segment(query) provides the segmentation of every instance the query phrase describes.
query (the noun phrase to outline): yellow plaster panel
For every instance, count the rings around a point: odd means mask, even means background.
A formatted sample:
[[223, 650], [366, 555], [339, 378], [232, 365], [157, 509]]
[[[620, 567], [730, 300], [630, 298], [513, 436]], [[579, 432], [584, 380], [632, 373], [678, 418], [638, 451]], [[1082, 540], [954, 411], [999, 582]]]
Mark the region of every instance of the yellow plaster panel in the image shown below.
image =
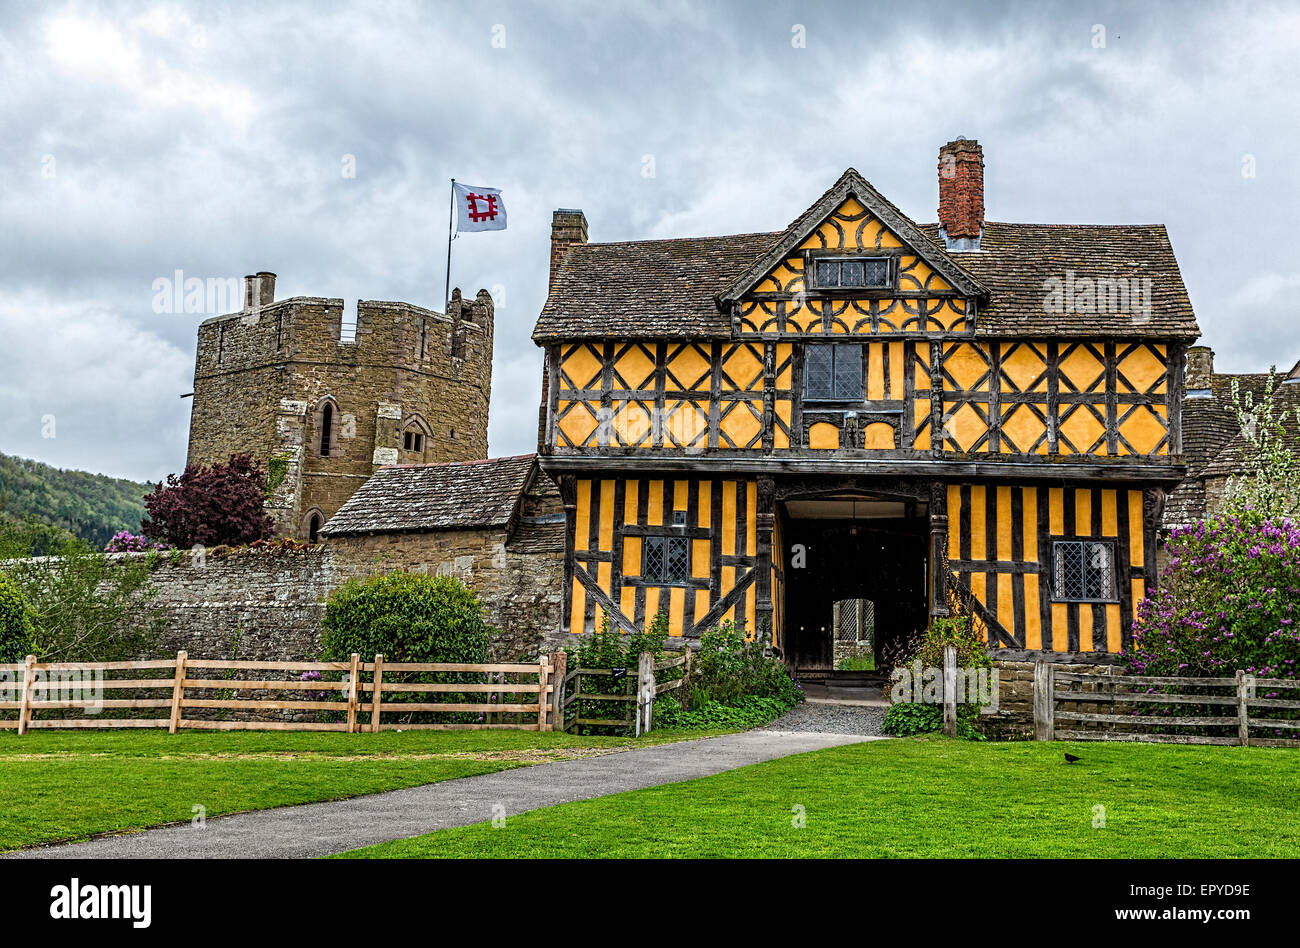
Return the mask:
[[571, 442], [577, 446], [587, 445], [589, 439], [594, 441], [593, 436], [598, 426], [598, 420], [591, 405], [585, 402], [559, 401], [558, 409], [563, 415], [558, 424], [559, 431]]
[[[1003, 485], [996, 488], [996, 511], [998, 536], [997, 541], [997, 559], [1004, 561], [1012, 560], [1012, 546], [1013, 526], [1011, 512], [1011, 487]], [[999, 613], [1006, 616], [1010, 613]]]
[[647, 524], [653, 526], [662, 526], [664, 522], [663, 507], [664, 481], [660, 480], [650, 480], [648, 484]]
[[[1037, 487], [1028, 487], [1023, 490], [1022, 504], [1023, 512], [1023, 525], [1024, 529], [1023, 542], [1024, 557], [1027, 562], [1036, 562], [1038, 558], [1038, 536]], [[1027, 614], [1037, 616], [1037, 611], [1029, 612], [1027, 606]]]
[[655, 365], [653, 360], [640, 345], [632, 345], [616, 359], [614, 368], [615, 376], [613, 382], [614, 388], [627, 389], [648, 389], [654, 387], [654, 379]]
[[951, 347], [945, 354], [943, 364], [944, 371], [952, 378], [951, 382], [945, 377], [944, 384], [946, 390], [954, 390], [953, 381], [958, 389], [966, 391], [988, 391], [988, 365], [980, 348], [973, 344], [959, 344]]
[[971, 487], [970, 496], [971, 555], [972, 559], [987, 559], [986, 526], [986, 488], [982, 485], [975, 485]]
[[589, 345], [580, 345], [575, 351], [563, 359], [561, 365], [561, 389], [570, 387], [569, 382], [564, 379], [566, 375], [577, 388], [594, 388], [599, 387], [603, 361], [596, 349]]
[[1141, 491], [1135, 490], [1130, 490], [1128, 500], [1130, 565], [1136, 567], [1143, 567], [1145, 563], [1143, 520], [1143, 495]]
[[1013, 453], [1030, 453], [1045, 454], [1048, 448], [1048, 441], [1043, 437], [1046, 433], [1046, 426], [1040, 417], [1033, 409], [1038, 408], [1046, 416], [1046, 405], [1031, 406], [1026, 404], [1012, 406], [1003, 416], [1001, 430], [1005, 440], [1009, 440], [1013, 446]]
[[576, 486], [575, 527], [575, 550], [587, 550], [590, 533], [590, 517], [592, 481], [587, 479], [579, 479]]
[[667, 373], [666, 386], [668, 390], [677, 391], [708, 392], [710, 385], [709, 377], [711, 366], [708, 356], [697, 347], [688, 344], [675, 354], [671, 354], [666, 364]]
[[1116, 491], [1112, 489], [1104, 489], [1101, 493], [1102, 515], [1102, 536], [1113, 537], [1118, 537], [1116, 495]]
[[890, 424], [882, 422], [867, 424], [864, 430], [865, 448], [872, 450], [892, 450], [896, 448], [894, 428]]
[[[734, 555], [736, 542], [736, 494], [737, 482], [728, 480], [722, 483], [722, 509], [720, 513], [722, 533], [722, 555]], [[731, 583], [727, 583], [724, 588], [730, 588]]]
[[614, 481], [609, 479], [600, 481], [600, 522], [598, 528], [599, 551], [607, 552], [612, 549], [612, 536], [615, 516], [614, 505], [614, 495], [615, 485]]
[[710, 539], [692, 539], [692, 545], [691, 574], [693, 578], [702, 579], [710, 578]]
[[834, 425], [823, 422], [819, 422], [810, 426], [809, 433], [809, 445], [811, 449], [828, 450], [838, 449], [840, 445], [840, 432]]

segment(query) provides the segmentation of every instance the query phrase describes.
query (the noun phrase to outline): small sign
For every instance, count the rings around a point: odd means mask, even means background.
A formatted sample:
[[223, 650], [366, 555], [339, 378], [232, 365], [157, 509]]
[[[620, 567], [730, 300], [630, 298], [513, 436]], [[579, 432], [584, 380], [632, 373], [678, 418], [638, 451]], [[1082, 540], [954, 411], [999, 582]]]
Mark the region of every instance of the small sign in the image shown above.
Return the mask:
[[624, 680], [627, 676], [627, 668], [624, 667], [611, 668], [611, 679], [615, 681]]

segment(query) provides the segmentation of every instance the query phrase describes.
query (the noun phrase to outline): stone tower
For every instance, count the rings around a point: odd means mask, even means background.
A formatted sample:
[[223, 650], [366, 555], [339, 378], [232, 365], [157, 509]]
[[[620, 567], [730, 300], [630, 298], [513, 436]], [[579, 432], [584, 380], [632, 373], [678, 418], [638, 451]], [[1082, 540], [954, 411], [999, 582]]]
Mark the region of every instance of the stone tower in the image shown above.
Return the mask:
[[188, 465], [209, 465], [246, 451], [267, 471], [271, 491], [267, 506], [280, 534], [309, 539], [380, 465], [486, 459], [493, 345], [493, 300], [485, 289], [469, 302], [455, 289], [444, 314], [399, 302], [359, 301], [354, 336], [344, 335], [343, 300], [305, 297], [275, 301], [275, 273], [263, 272], [245, 278], [244, 310], [204, 321], [199, 328], [188, 458]]

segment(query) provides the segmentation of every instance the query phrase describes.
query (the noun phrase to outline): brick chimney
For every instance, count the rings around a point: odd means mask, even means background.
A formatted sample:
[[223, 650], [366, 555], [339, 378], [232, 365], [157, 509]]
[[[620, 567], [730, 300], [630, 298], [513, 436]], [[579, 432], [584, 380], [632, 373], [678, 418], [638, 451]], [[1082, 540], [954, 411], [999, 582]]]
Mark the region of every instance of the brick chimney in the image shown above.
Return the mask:
[[553, 286], [559, 269], [569, 248], [576, 244], [585, 244], [588, 240], [588, 227], [586, 217], [581, 209], [560, 209], [554, 210], [552, 227], [549, 286]]
[[978, 250], [984, 222], [983, 152], [978, 142], [960, 137], [940, 147], [938, 162], [939, 194], [938, 219], [942, 234], [949, 249], [962, 250]]

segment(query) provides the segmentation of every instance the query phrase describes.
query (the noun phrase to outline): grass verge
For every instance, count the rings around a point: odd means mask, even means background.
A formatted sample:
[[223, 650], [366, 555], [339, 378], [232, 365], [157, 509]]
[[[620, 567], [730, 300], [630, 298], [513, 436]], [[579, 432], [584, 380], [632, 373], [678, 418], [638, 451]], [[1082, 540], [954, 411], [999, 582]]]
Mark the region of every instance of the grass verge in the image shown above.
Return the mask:
[[[705, 778], [533, 811], [509, 818], [499, 830], [487, 824], [447, 830], [342, 854], [349, 857], [549, 858], [836, 857], [1294, 857], [1300, 854], [1300, 759], [1294, 750], [1111, 743], [976, 743], [926, 737], [858, 744], [779, 759]], [[1075, 765], [1064, 764], [1065, 750], [1083, 758]]]
[[196, 805], [209, 817], [249, 810], [346, 798], [564, 758], [617, 751], [635, 746], [707, 736], [699, 733], [655, 732], [639, 740], [518, 731], [387, 731], [373, 734], [255, 731], [246, 732], [78, 731], [36, 730], [20, 738], [11, 731], [0, 733], [0, 851], [193, 819]]

